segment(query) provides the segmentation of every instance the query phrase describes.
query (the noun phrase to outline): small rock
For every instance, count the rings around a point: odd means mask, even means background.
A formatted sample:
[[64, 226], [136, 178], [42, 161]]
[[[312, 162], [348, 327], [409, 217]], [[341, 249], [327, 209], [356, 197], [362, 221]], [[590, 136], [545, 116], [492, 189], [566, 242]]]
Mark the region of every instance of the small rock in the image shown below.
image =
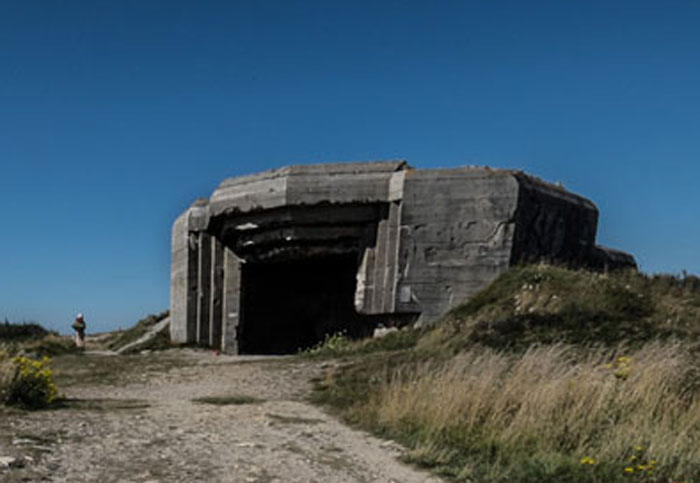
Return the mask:
[[12, 444], [15, 445], [25, 445], [34, 444], [35, 442], [34, 440], [27, 438], [18, 438], [12, 440]]
[[14, 457], [6, 456], [2, 456], [0, 459], [0, 468], [4, 467], [5, 468], [20, 468], [24, 466], [24, 461]]
[[246, 448], [250, 448], [259, 447], [259, 445], [257, 443], [253, 442], [243, 442], [235, 444], [237, 447]]

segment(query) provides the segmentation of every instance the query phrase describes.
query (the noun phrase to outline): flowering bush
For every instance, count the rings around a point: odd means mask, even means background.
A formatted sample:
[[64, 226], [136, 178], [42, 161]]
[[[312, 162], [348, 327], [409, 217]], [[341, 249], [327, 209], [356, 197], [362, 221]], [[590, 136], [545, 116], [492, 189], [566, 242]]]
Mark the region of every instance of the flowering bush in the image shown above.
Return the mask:
[[352, 345], [352, 341], [347, 336], [344, 332], [340, 332], [333, 334], [327, 334], [322, 342], [320, 342], [316, 345], [304, 351], [304, 354], [311, 356], [328, 356], [339, 355], [344, 352], [349, 351]]
[[37, 360], [24, 356], [9, 357], [5, 352], [0, 352], [0, 402], [9, 405], [15, 405], [30, 409], [36, 409], [45, 407], [57, 398], [58, 392], [53, 376], [53, 372], [48, 366], [51, 360], [47, 357]]

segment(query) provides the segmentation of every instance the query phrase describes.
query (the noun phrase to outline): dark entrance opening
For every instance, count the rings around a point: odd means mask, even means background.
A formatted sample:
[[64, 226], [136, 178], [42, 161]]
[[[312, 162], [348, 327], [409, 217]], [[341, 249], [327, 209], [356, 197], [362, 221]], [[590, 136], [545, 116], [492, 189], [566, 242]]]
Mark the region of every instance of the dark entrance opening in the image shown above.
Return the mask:
[[242, 277], [242, 294], [241, 321], [238, 334], [239, 352], [243, 354], [288, 354], [311, 347], [324, 339], [326, 335], [343, 331], [352, 338], [370, 335], [374, 327], [374, 317], [358, 315], [354, 308], [354, 298], [358, 261], [357, 254], [325, 256], [282, 262], [251, 262], [243, 264]]

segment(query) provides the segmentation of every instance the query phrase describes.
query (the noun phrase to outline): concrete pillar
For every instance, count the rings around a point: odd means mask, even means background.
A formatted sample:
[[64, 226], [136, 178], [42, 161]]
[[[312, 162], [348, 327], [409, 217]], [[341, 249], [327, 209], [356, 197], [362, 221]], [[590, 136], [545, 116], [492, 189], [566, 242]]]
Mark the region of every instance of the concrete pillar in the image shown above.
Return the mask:
[[366, 250], [358, 276], [358, 290], [364, 290], [364, 294], [356, 292], [356, 309], [360, 312], [366, 314], [383, 314], [395, 312], [395, 303], [399, 248], [399, 235], [401, 211], [400, 202], [391, 202], [388, 206], [386, 216], [376, 224], [376, 243], [374, 247]]
[[387, 253], [388, 231], [388, 219], [381, 219], [377, 225], [377, 233], [375, 249], [374, 264], [374, 277], [373, 292], [371, 310], [371, 314], [379, 314], [383, 312], [384, 300], [384, 291], [386, 272], [385, 268]]
[[209, 345], [215, 349], [222, 349], [222, 307], [223, 295], [224, 273], [224, 248], [222, 244], [216, 237], [211, 237], [211, 283], [210, 312]]
[[203, 231], [198, 234], [197, 292], [196, 337], [197, 343], [201, 345], [209, 345], [210, 341], [210, 323], [211, 277], [211, 236]]
[[170, 309], [172, 322], [170, 326], [171, 340], [177, 343], [183, 343], [187, 342], [186, 324], [187, 314], [187, 278], [189, 258], [188, 257], [188, 234], [186, 213], [177, 218], [172, 227], [171, 250], [171, 290], [170, 294], [171, 300]]
[[204, 199], [197, 200], [174, 221], [172, 232], [171, 261], [171, 318], [170, 329], [172, 341], [179, 344], [194, 343], [198, 342], [198, 318], [201, 311], [200, 304], [200, 265], [202, 261], [200, 255], [200, 238], [207, 228], [209, 218], [208, 201]]
[[222, 352], [229, 354], [238, 354], [238, 326], [240, 321], [241, 279], [241, 261], [232, 250], [224, 247], [223, 263], [224, 267], [223, 274], [222, 329]]
[[397, 272], [399, 261], [399, 239], [401, 208], [400, 202], [392, 202], [390, 205], [388, 222], [386, 226], [387, 231], [385, 263], [384, 267], [385, 273], [383, 280], [384, 284], [382, 297], [383, 301], [382, 308], [382, 313], [394, 313], [396, 306], [395, 302], [396, 298]]
[[359, 313], [372, 313], [374, 292], [375, 258], [375, 248], [368, 247], [364, 251], [361, 263], [356, 276], [356, 287], [354, 299], [355, 310]]
[[189, 209], [179, 217], [173, 224], [171, 254], [172, 258], [171, 275], [171, 340], [176, 343], [193, 343], [196, 339], [196, 319], [198, 248], [197, 237], [189, 228]]

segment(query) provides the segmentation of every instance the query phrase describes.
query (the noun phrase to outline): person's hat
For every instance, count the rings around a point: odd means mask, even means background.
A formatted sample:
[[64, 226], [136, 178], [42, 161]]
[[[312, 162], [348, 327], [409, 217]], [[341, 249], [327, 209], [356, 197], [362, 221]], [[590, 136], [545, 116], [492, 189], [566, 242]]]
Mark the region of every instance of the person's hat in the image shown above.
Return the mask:
[[76, 316], [76, 320], [80, 320], [83, 319], [83, 315], [84, 314], [80, 313]]

